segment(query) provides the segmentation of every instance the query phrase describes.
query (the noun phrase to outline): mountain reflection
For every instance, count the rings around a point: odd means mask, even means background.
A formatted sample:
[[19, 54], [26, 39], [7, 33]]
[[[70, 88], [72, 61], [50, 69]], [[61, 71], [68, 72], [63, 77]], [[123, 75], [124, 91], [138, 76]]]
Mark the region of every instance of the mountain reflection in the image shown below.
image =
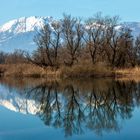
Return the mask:
[[[12, 103], [15, 108], [14, 111], [16, 111], [27, 114], [27, 113], [32, 114], [39, 116], [42, 121], [43, 121], [45, 125], [63, 129], [66, 136], [71, 136], [74, 134], [82, 134], [88, 129], [99, 135], [103, 135], [103, 132], [118, 131], [122, 128], [122, 120], [130, 119], [132, 117], [134, 108], [140, 105], [140, 84], [133, 81], [121, 82], [109, 79], [79, 80], [71, 80], [53, 81], [38, 80], [38, 81], [31, 79], [31, 85], [28, 79], [28, 83], [20, 80], [17, 80], [21, 82], [14, 82], [10, 80], [1, 80], [1, 86], [4, 86], [5, 88], [9, 88], [10, 93], [6, 97], [1, 94], [0, 97], [0, 104], [10, 109], [7, 104], [1, 102], [7, 100], [7, 102], [13, 100]], [[18, 95], [18, 101], [16, 99]]]

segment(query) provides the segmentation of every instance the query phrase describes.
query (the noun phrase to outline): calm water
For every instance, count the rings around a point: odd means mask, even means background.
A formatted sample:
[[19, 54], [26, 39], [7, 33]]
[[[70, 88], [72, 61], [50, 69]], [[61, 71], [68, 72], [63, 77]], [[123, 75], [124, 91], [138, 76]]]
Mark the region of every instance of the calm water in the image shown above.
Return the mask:
[[86, 140], [125, 140], [140, 139], [140, 83], [132, 81], [116, 81], [111, 79], [79, 80], [50, 81], [46, 81], [43, 79], [0, 79], [0, 140], [57, 140], [55, 139], [64, 140]]

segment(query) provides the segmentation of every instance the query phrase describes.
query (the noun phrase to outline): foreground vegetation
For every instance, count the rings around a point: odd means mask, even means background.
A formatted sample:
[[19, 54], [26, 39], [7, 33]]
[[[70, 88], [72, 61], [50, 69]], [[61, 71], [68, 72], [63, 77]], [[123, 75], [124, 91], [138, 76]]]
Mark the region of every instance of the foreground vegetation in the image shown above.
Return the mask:
[[0, 52], [0, 70], [1, 76], [17, 76], [21, 77], [25, 76], [30, 77], [49, 77], [54, 78], [61, 77], [65, 78], [70, 77], [106, 77], [111, 76], [111, 77], [139, 75], [140, 55], [140, 36], [136, 37], [132, 36], [132, 31], [127, 27], [121, 27], [117, 25], [120, 25], [118, 16], [110, 17], [104, 17], [98, 12], [94, 17], [90, 18], [84, 22], [77, 18], [72, 17], [69, 15], [64, 15], [60, 21], [54, 21], [50, 24], [46, 24], [37, 34], [34, 39], [38, 47], [32, 54], [24, 51], [18, 50], [12, 53], [8, 53]]
[[20, 77], [20, 78], [25, 77], [44, 78], [51, 79], [55, 79], [78, 78], [98, 78], [107, 77], [123, 79], [131, 79], [129, 80], [133, 79], [131, 78], [140, 79], [140, 69], [139, 67], [129, 68], [122, 68], [124, 69], [117, 68], [113, 69], [110, 67], [104, 67], [106, 66], [99, 64], [95, 64], [97, 65], [87, 67], [83, 67], [83, 65], [76, 66], [70, 67], [64, 67], [64, 66], [56, 70], [54, 70], [51, 68], [44, 69], [38, 66], [30, 64], [2, 64], [1, 66], [0, 64], [1, 76], [4, 77]]

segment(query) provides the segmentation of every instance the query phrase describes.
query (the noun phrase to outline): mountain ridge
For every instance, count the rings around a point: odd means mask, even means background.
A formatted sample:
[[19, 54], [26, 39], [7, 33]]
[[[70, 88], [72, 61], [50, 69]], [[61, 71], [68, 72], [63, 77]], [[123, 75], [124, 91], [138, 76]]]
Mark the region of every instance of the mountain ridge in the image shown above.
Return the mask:
[[[0, 51], [8, 52], [12, 52], [17, 49], [19, 49], [31, 52], [37, 48], [36, 44], [34, 43], [33, 39], [37, 32], [39, 30], [47, 23], [51, 25], [52, 22], [55, 21], [53, 17], [49, 16], [48, 17], [38, 16], [31, 16], [29, 17], [23, 17], [16, 19], [11, 20], [0, 26]], [[123, 26], [128, 26], [131, 30], [132, 28], [132, 32], [135, 37], [139, 35], [140, 33], [140, 22], [125, 22], [120, 24]]]
[[12, 20], [0, 26], [0, 51], [9, 52], [11, 52], [15, 50], [16, 49], [21, 49], [26, 51], [30, 51], [30, 52], [36, 48], [36, 46], [34, 42], [33, 43], [33, 39], [37, 32], [39, 30], [47, 23], [52, 24], [50, 23], [54, 20], [53, 19], [52, 17], [44, 17], [38, 16], [40, 17], [34, 16], [30, 16], [32, 17], [20, 17], [22, 18]]

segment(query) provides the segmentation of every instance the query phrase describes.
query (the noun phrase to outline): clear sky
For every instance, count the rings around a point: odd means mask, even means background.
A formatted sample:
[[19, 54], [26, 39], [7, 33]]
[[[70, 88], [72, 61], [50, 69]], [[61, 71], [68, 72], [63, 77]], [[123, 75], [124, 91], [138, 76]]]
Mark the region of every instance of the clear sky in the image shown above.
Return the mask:
[[72, 16], [83, 17], [81, 18], [86, 18], [93, 15], [99, 11], [103, 13], [103, 15], [118, 15], [121, 17], [122, 21], [140, 21], [140, 0], [0, 0], [0, 24], [2, 24], [12, 19], [18, 18], [24, 16], [35, 16], [33, 15], [40, 16], [52, 16], [55, 18], [61, 18], [63, 13], [71, 14]]

